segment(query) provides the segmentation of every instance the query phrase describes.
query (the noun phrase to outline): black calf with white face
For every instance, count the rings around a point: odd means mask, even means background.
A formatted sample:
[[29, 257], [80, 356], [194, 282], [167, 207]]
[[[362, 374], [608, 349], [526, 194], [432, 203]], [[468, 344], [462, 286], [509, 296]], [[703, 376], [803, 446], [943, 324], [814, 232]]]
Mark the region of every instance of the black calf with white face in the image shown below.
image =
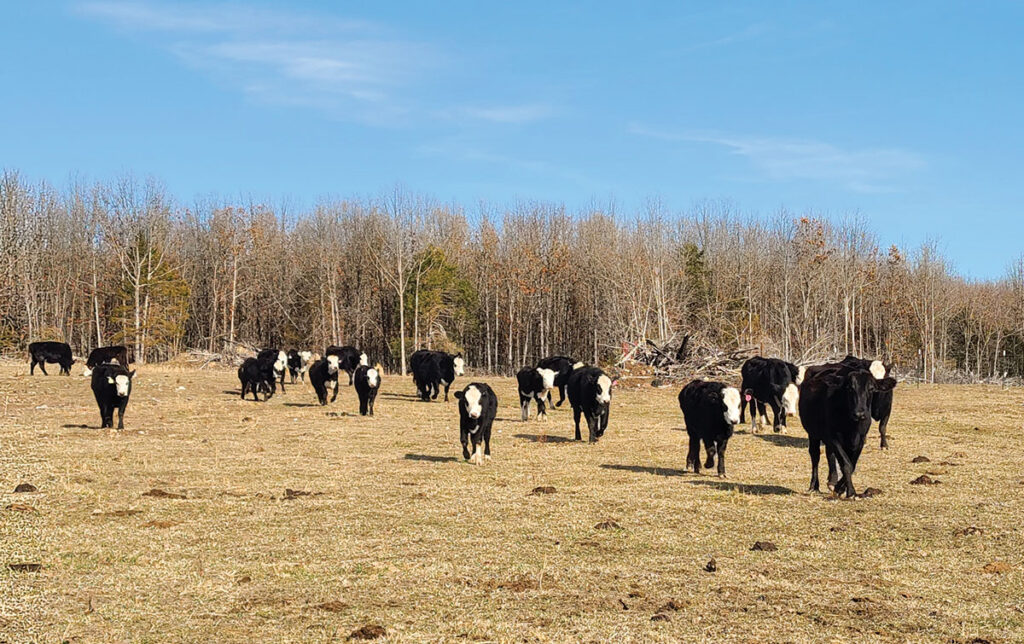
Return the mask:
[[802, 382], [805, 369], [777, 358], [765, 358], [756, 356], [746, 361], [741, 368], [742, 380], [740, 390], [744, 398], [740, 411], [740, 423], [744, 423], [747, 404], [749, 404], [751, 416], [751, 431], [756, 434], [759, 417], [763, 425], [767, 424], [766, 405], [773, 410], [773, 431], [778, 432], [785, 432], [787, 415], [796, 415], [799, 395], [799, 386]]
[[333, 394], [329, 402], [334, 402], [338, 396], [339, 360], [336, 355], [328, 355], [312, 365], [309, 370], [309, 379], [316, 393], [320, 405], [327, 405], [328, 388], [333, 388]]
[[[262, 350], [257, 354], [257, 359], [265, 369], [269, 368], [273, 373], [275, 383], [280, 382], [282, 393], [286, 393], [284, 384], [286, 371], [288, 363], [288, 355], [282, 350], [271, 348]], [[274, 389], [276, 392], [276, 383]]]
[[580, 424], [581, 415], [585, 416], [589, 431], [589, 442], [596, 443], [607, 429], [610, 409], [612, 380], [598, 367], [579, 367], [571, 373], [567, 382], [568, 397], [574, 413], [575, 433], [575, 440], [581, 441]]
[[537, 420], [546, 420], [545, 399], [550, 396], [550, 391], [554, 385], [555, 372], [549, 369], [541, 368], [525, 367], [516, 374], [523, 422], [527, 421], [529, 416], [529, 406], [531, 399], [535, 401], [537, 406]]
[[368, 366], [368, 356], [354, 346], [332, 346], [326, 347], [325, 356], [336, 355], [339, 359], [339, 369], [346, 372], [349, 377], [349, 385], [353, 385], [353, 378], [356, 368], [360, 366]]
[[129, 356], [127, 347], [123, 345], [118, 345], [114, 346], [99, 347], [92, 350], [89, 355], [86, 362], [86, 367], [82, 374], [85, 376], [90, 376], [94, 368], [100, 364], [116, 362], [122, 366], [127, 367], [129, 363]]
[[695, 473], [700, 474], [700, 443], [704, 443], [707, 454], [707, 461], [704, 466], [709, 469], [714, 466], [716, 454], [718, 461], [717, 471], [719, 477], [726, 477], [725, 452], [729, 441], [740, 418], [741, 397], [738, 389], [728, 386], [723, 383], [694, 380], [687, 384], [681, 391], [678, 397], [680, 407], [684, 417], [689, 440], [689, 448], [686, 463], [686, 469], [692, 469]]
[[[497, 411], [498, 401], [492, 389], [485, 383], [470, 383], [465, 389], [455, 392], [454, 396], [458, 402], [460, 421], [460, 439], [463, 449], [463, 458], [480, 466], [485, 460], [490, 460], [490, 442], [492, 426]], [[472, 445], [472, 454], [469, 450]]]
[[96, 366], [91, 373], [91, 385], [101, 416], [101, 428], [113, 428], [113, 413], [116, 408], [118, 412], [118, 429], [124, 429], [123, 417], [131, 392], [133, 379], [135, 371], [130, 372], [124, 367], [118, 364], [107, 363]]
[[[873, 391], [871, 399], [871, 417], [879, 423], [880, 443], [880, 449], [888, 449], [887, 436], [887, 427], [893, 406], [894, 390], [884, 391]], [[886, 365], [882, 361], [857, 358], [852, 355], [847, 355], [839, 364], [852, 368], [866, 369], [878, 380], [888, 377], [893, 376], [893, 364]]]
[[374, 415], [374, 402], [378, 392], [381, 382], [380, 366], [370, 367], [366, 365], [361, 365], [356, 368], [354, 375], [354, 383], [357, 395], [359, 399], [359, 410], [361, 415]]
[[566, 386], [570, 375], [574, 369], [584, 366], [583, 363], [577, 361], [569, 357], [563, 356], [550, 356], [539, 361], [537, 367], [540, 369], [547, 369], [554, 372], [553, 386], [559, 390], [559, 399], [556, 403], [552, 404], [550, 390], [547, 394], [548, 404], [553, 407], [560, 407], [566, 399]]
[[410, 359], [410, 364], [414, 381], [421, 399], [425, 401], [436, 399], [439, 394], [440, 388], [443, 384], [445, 395], [444, 399], [447, 403], [449, 389], [455, 378], [464, 374], [464, 361], [461, 354], [452, 355], [444, 352], [421, 349], [413, 353]]
[[298, 351], [293, 349], [288, 352], [287, 364], [291, 379], [292, 385], [298, 380], [305, 381], [306, 374], [312, 361], [313, 353], [307, 350]]

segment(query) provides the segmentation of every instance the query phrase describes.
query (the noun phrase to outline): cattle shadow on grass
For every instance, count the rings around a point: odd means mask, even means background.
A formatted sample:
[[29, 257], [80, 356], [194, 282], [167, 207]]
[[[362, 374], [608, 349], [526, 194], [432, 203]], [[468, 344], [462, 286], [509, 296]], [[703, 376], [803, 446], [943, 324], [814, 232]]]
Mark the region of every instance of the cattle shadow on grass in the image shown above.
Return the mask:
[[599, 466], [604, 469], [650, 474], [668, 477], [683, 476], [686, 471], [679, 469], [634, 465], [612, 464], [603, 464]]
[[718, 480], [701, 480], [700, 479], [687, 481], [691, 484], [714, 488], [724, 491], [737, 491], [744, 494], [759, 495], [791, 495], [796, 493], [792, 490], [781, 486], [735, 483]]
[[808, 446], [808, 438], [805, 436], [800, 436], [777, 433], [760, 433], [751, 435], [757, 438], [771, 443], [778, 446], [787, 447], [794, 447], [806, 449]]
[[71, 429], [88, 429], [92, 428], [92, 426], [85, 424], [64, 424], [60, 427]]
[[421, 398], [417, 395], [413, 394], [408, 394], [388, 392], [380, 392], [377, 397], [385, 398], [414, 400], [418, 400]]
[[310, 403], [299, 403], [289, 402], [284, 404], [284, 406], [289, 407], [318, 407], [318, 404]]
[[407, 460], [439, 463], [456, 462], [460, 459], [455, 457], [447, 456], [440, 456], [421, 454], [408, 453], [403, 457]]
[[536, 434], [515, 434], [513, 438], [518, 438], [537, 443], [568, 443], [577, 442], [573, 439], [568, 437], [556, 435]]

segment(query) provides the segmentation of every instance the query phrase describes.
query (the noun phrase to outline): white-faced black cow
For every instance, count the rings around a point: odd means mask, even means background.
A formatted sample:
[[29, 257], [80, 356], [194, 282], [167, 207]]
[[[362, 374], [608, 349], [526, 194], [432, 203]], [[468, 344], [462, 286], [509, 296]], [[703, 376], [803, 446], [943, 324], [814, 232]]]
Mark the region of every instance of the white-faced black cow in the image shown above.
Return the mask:
[[244, 400], [247, 393], [251, 392], [255, 400], [259, 401], [258, 394], [262, 392], [264, 396], [264, 400], [268, 400], [274, 393], [276, 375], [273, 369], [273, 363], [261, 362], [257, 359], [251, 357], [244, 360], [238, 370], [238, 376], [241, 388], [241, 398]]
[[379, 364], [372, 367], [365, 365], [359, 365], [356, 369], [354, 375], [354, 385], [359, 401], [359, 410], [361, 415], [374, 415], [374, 404], [381, 382], [381, 368]]
[[70, 369], [74, 362], [70, 346], [63, 342], [45, 341], [30, 343], [28, 348], [30, 355], [30, 375], [34, 374], [34, 368], [38, 364], [44, 375], [48, 375], [45, 369], [45, 363], [56, 363], [60, 365], [60, 374], [70, 375]]
[[[263, 365], [270, 365], [274, 374], [274, 381], [281, 385], [282, 393], [285, 393], [284, 381], [288, 362], [288, 357], [285, 351], [274, 348], [269, 348], [260, 351], [257, 356], [257, 360]], [[276, 386], [271, 389], [276, 392]]]
[[319, 403], [325, 406], [327, 402], [328, 387], [333, 388], [333, 393], [330, 402], [334, 402], [338, 395], [339, 358], [335, 355], [329, 355], [314, 363], [309, 369], [309, 379], [317, 395]]
[[[820, 456], [820, 445], [824, 442], [829, 463], [829, 484], [837, 493], [852, 497], [856, 494], [852, 478], [871, 424], [871, 401], [874, 392], [891, 391], [896, 385], [895, 379], [888, 377], [879, 379], [868, 369], [853, 367], [839, 363], [808, 368], [802, 387], [799, 405], [800, 420], [808, 434], [812, 470], [810, 485], [810, 491], [819, 491], [818, 467]], [[837, 483], [836, 460], [842, 476]]]
[[129, 400], [135, 371], [130, 372], [121, 364], [105, 363], [96, 366], [91, 373], [91, 387], [98, 405], [101, 416], [101, 428], [113, 428], [113, 410], [118, 409], [118, 429], [124, 429], [123, 419], [124, 413]]
[[739, 390], [723, 383], [697, 380], [693, 380], [682, 389], [678, 397], [680, 407], [684, 417], [689, 440], [689, 447], [686, 463], [686, 469], [692, 468], [695, 473], [700, 473], [700, 445], [703, 440], [707, 454], [707, 460], [704, 467], [709, 469], [714, 466], [716, 454], [718, 459], [717, 470], [719, 478], [726, 476], [725, 453], [728, 442], [733, 434], [735, 425], [739, 422], [741, 399]]
[[[871, 415], [874, 420], [879, 422], [880, 444], [880, 449], [888, 449], [887, 438], [887, 426], [891, 414], [894, 394], [894, 390], [884, 391], [877, 390], [872, 393], [871, 408]], [[887, 365], [880, 361], [857, 358], [848, 354], [839, 364], [868, 369], [876, 379], [892, 376], [893, 365]]]
[[99, 347], [92, 350], [89, 355], [86, 362], [86, 367], [83, 372], [83, 376], [90, 376], [94, 368], [100, 364], [116, 362], [122, 366], [127, 367], [129, 363], [129, 356], [127, 347], [123, 345], [114, 345], [116, 346]]
[[574, 414], [575, 432], [575, 440], [581, 440], [580, 423], [581, 414], [585, 416], [589, 430], [589, 442], [596, 443], [605, 432], [608, 426], [611, 396], [612, 379], [599, 368], [585, 366], [573, 370], [567, 382], [568, 398]]
[[464, 374], [464, 361], [461, 354], [452, 355], [444, 352], [422, 349], [415, 352], [410, 359], [410, 364], [414, 381], [421, 399], [425, 401], [437, 398], [441, 386], [443, 385], [445, 395], [444, 399], [447, 403], [449, 389], [455, 378]]
[[333, 345], [326, 348], [325, 355], [336, 355], [339, 359], [339, 368], [347, 373], [349, 377], [349, 385], [353, 385], [353, 375], [356, 368], [361, 365], [368, 366], [368, 356], [353, 346], [335, 346]]
[[553, 386], [558, 388], [559, 392], [559, 399], [556, 403], [552, 403], [550, 390], [548, 393], [548, 404], [552, 407], [560, 407], [566, 399], [566, 386], [569, 376], [575, 368], [584, 367], [583, 363], [565, 356], [551, 356], [543, 359], [539, 361], [537, 367], [540, 369], [547, 369], [554, 372]]
[[527, 421], [529, 417], [529, 407], [531, 399], [536, 401], [537, 409], [537, 420], [546, 420], [545, 399], [550, 396], [550, 391], [554, 385], [555, 372], [549, 369], [543, 368], [524, 367], [516, 375], [523, 422]]
[[[460, 439], [465, 459], [480, 466], [486, 460], [490, 460], [490, 441], [492, 426], [497, 412], [498, 400], [492, 389], [485, 383], [471, 383], [462, 390], [455, 392], [454, 396], [459, 401], [460, 427]], [[472, 455], [469, 448], [472, 443]], [[484, 448], [481, 454], [481, 444]]]
[[288, 352], [287, 363], [292, 385], [298, 380], [305, 381], [306, 374], [313, 359], [313, 353], [307, 350], [300, 351], [293, 349]]
[[770, 406], [773, 412], [773, 428], [775, 432], [785, 431], [787, 415], [796, 415], [799, 396], [799, 386], [803, 380], [805, 369], [780, 359], [755, 356], [746, 361], [741, 368], [742, 382], [740, 389], [745, 401], [740, 410], [740, 423], [744, 423], [747, 403], [750, 407], [751, 419], [751, 431], [756, 433], [758, 416], [763, 424], [767, 424], [765, 405]]

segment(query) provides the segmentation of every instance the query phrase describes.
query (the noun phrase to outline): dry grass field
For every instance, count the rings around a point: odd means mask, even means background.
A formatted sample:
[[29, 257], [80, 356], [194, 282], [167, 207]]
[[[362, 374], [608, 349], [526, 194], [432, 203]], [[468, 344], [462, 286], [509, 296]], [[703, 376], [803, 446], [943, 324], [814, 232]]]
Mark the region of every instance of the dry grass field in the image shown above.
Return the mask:
[[[889, 453], [881, 453], [873, 429], [855, 483], [880, 489], [880, 496], [847, 502], [805, 492], [810, 474], [805, 435], [796, 420], [786, 435], [738, 433], [729, 445], [729, 479], [682, 473], [686, 438], [676, 400], [678, 389], [620, 388], [615, 390], [608, 434], [597, 446], [573, 443], [568, 404], [540, 422], [521, 423], [513, 380], [487, 377], [501, 400], [489, 464], [478, 467], [462, 462], [455, 403], [420, 403], [409, 378], [385, 377], [375, 419], [358, 417], [354, 390], [344, 387], [336, 404], [320, 408], [310, 385], [295, 385], [265, 404], [239, 400], [234, 371], [141, 366], [121, 434], [98, 430], [99, 415], [79, 364], [71, 376], [28, 377], [26, 365], [6, 362], [0, 373], [0, 642], [315, 642], [343, 640], [361, 626], [381, 625], [387, 641], [440, 641], [1003, 642], [1024, 641], [1024, 416], [1022, 391], [990, 387], [898, 386]], [[778, 550], [753, 551], [755, 541], [771, 541]], [[21, 482], [35, 485], [37, 492], [12, 493]], [[923, 473], [939, 484], [910, 485]], [[38, 570], [16, 570], [18, 564], [40, 564]]]

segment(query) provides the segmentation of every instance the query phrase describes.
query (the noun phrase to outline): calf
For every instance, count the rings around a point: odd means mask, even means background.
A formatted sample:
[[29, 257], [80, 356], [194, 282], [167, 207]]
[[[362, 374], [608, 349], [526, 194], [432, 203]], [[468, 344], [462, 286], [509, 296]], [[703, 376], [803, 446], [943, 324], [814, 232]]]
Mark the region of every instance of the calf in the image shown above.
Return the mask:
[[30, 354], [30, 375], [34, 375], [34, 367], [38, 364], [44, 375], [48, 375], [45, 369], [45, 362], [60, 364], [60, 374], [70, 375], [70, 369], [74, 362], [71, 349], [67, 343], [61, 342], [44, 341], [29, 344], [28, 350]]
[[306, 373], [308, 372], [309, 366], [312, 361], [313, 355], [309, 350], [298, 351], [294, 349], [288, 352], [287, 362], [292, 384], [296, 383], [297, 379], [305, 382]]
[[764, 358], [755, 356], [744, 363], [741, 369], [742, 379], [741, 390], [745, 400], [740, 411], [740, 423], [745, 422], [745, 413], [748, 402], [750, 406], [751, 420], [751, 431], [756, 433], [758, 415], [766, 425], [765, 405], [771, 406], [773, 413], [773, 428], [775, 432], [785, 431], [787, 415], [796, 415], [799, 396], [799, 388], [804, 376], [804, 368], [776, 358]]
[[443, 400], [448, 401], [449, 389], [455, 378], [464, 374], [464, 361], [460, 354], [452, 355], [444, 352], [425, 350], [417, 350], [410, 359], [413, 372], [413, 378], [422, 401], [436, 399], [439, 393], [439, 387], [443, 384], [445, 396]]
[[356, 369], [354, 375], [354, 385], [359, 401], [359, 413], [364, 416], [367, 415], [374, 416], [374, 402], [378, 392], [381, 382], [381, 368], [379, 364], [372, 367], [365, 365], [359, 365]]
[[[809, 369], [802, 385], [799, 406], [800, 419], [808, 434], [811, 465], [810, 491], [819, 491], [818, 467], [820, 456], [820, 446], [824, 442], [829, 463], [829, 484], [839, 495], [856, 496], [852, 478], [871, 423], [871, 402], [873, 393], [892, 391], [897, 382], [891, 377], [879, 379], [868, 369], [839, 364], [833, 364]], [[837, 462], [843, 477], [837, 483]]]
[[[485, 459], [490, 461], [490, 441], [492, 425], [497, 412], [498, 400], [492, 389], [485, 383], [470, 383], [465, 389], [455, 392], [454, 396], [459, 402], [460, 426], [460, 440], [462, 445], [464, 459], [481, 466]], [[471, 442], [473, 449], [471, 456], [469, 448]], [[483, 451], [481, 454], [481, 444], [483, 444]]]
[[113, 428], [113, 414], [116, 407], [118, 411], [118, 429], [124, 429], [123, 417], [130, 395], [135, 371], [129, 372], [123, 365], [108, 363], [97, 365], [91, 372], [91, 387], [98, 405], [101, 417], [101, 428]]
[[264, 401], [269, 399], [273, 395], [276, 376], [273, 370], [273, 363], [260, 362], [257, 358], [250, 357], [243, 361], [238, 370], [238, 376], [241, 387], [241, 398], [244, 400], [247, 393], [251, 392], [255, 400], [259, 401], [258, 393], [264, 393]]
[[[887, 426], [891, 414], [894, 394], [893, 390], [887, 391], [873, 391], [871, 402], [871, 413], [872, 419], [879, 422], [880, 444], [880, 449], [888, 449], [887, 438]], [[859, 368], [868, 369], [876, 379], [881, 379], [892, 375], [893, 366], [885, 364], [877, 360], [872, 361], [855, 357], [848, 354], [839, 364]]]
[[537, 405], [537, 420], [546, 420], [545, 398], [550, 397], [550, 391], [554, 385], [555, 372], [549, 369], [525, 367], [517, 373], [518, 389], [523, 422], [528, 421], [530, 399], [535, 400]]
[[703, 440], [707, 454], [707, 461], [703, 467], [710, 469], [714, 465], [716, 453], [718, 458], [717, 471], [719, 477], [725, 477], [726, 471], [724, 458], [727, 445], [740, 418], [741, 399], [739, 390], [719, 382], [693, 380], [681, 390], [678, 397], [680, 408], [683, 414], [689, 439], [689, 449], [686, 462], [686, 469], [693, 468], [694, 473], [700, 474], [700, 445]]
[[86, 368], [83, 372], [83, 376], [90, 376], [94, 368], [100, 364], [107, 363], [116, 362], [122, 366], [127, 367], [129, 363], [128, 348], [123, 345], [114, 345], [116, 346], [99, 347], [92, 350], [89, 355], [86, 362]]
[[341, 347], [332, 345], [326, 348], [325, 355], [336, 355], [339, 359], [339, 369], [345, 371], [349, 376], [349, 386], [353, 385], [353, 375], [356, 368], [361, 365], [368, 366], [368, 360], [367, 355], [356, 348], [352, 346], [343, 346]]
[[575, 440], [581, 440], [580, 425], [581, 414], [585, 416], [589, 430], [589, 442], [596, 443], [606, 430], [608, 425], [611, 395], [612, 380], [598, 367], [580, 367], [571, 373], [567, 382], [568, 398], [574, 414], [575, 430]]
[[548, 393], [548, 402], [551, 407], [560, 407], [566, 399], [566, 386], [569, 376], [574, 369], [584, 366], [582, 363], [565, 356], [551, 356], [543, 359], [539, 361], [537, 367], [540, 369], [547, 369], [554, 372], [553, 387], [557, 387], [559, 391], [559, 399], [557, 403], [552, 404], [550, 390]]
[[327, 397], [328, 387], [333, 387], [333, 395], [330, 402], [334, 402], [338, 395], [338, 384], [339, 358], [335, 355], [329, 355], [314, 363], [309, 369], [309, 379], [317, 395], [319, 402], [322, 406], [327, 404]]
[[[284, 387], [285, 374], [288, 363], [288, 356], [283, 350], [279, 350], [275, 348], [268, 348], [260, 351], [257, 356], [257, 360], [262, 364], [271, 366], [274, 376], [274, 382], [279, 381], [283, 393], [285, 393], [285, 385]], [[276, 386], [271, 389], [276, 392]]]

